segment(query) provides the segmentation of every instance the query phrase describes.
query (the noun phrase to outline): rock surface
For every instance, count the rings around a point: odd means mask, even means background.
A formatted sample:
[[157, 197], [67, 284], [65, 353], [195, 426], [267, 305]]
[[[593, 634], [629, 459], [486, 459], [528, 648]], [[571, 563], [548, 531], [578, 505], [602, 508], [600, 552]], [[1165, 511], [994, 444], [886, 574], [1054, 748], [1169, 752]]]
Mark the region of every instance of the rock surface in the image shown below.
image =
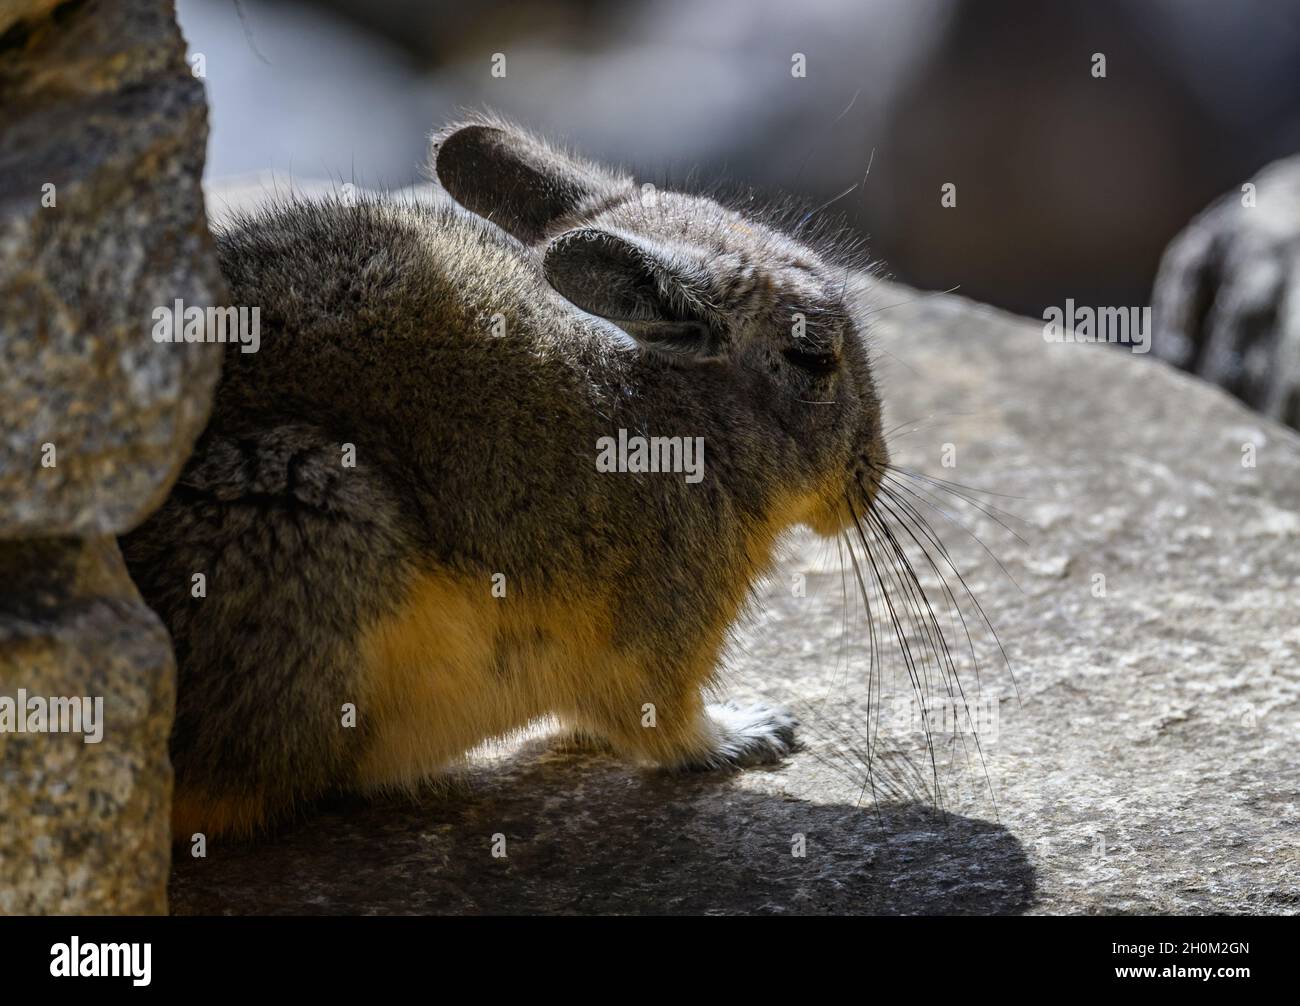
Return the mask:
[[0, 402], [4, 402], [4, 425], [0, 432], [0, 537], [122, 533], [159, 504], [204, 423], [221, 359], [221, 346], [157, 344], [150, 338], [156, 306], [222, 304], [225, 294], [205, 220], [200, 182], [207, 131], [203, 87], [186, 66], [184, 46], [168, 0], [104, 0], [60, 5], [51, 15], [35, 2], [27, 19], [0, 26]]
[[1168, 246], [1152, 294], [1156, 328], [1153, 348], [1159, 356], [1220, 386], [1263, 413], [1294, 428], [1300, 428], [1300, 156], [1271, 164], [1249, 183], [1251, 189], [1228, 193], [1199, 216]]
[[60, 539], [32, 543], [0, 542], [0, 697], [81, 697], [102, 699], [101, 737], [96, 743], [84, 720], [82, 733], [0, 732], [0, 914], [136, 914], [165, 912], [170, 835], [168, 827], [171, 775], [166, 746], [173, 712], [174, 667], [166, 629], [138, 596], [112, 537], [94, 540]]
[[[1041, 327], [951, 296], [926, 296], [882, 283], [875, 289], [875, 339], [896, 464], [926, 475], [896, 475], [890, 503], [923, 511], [1002, 641], [1015, 674], [1013, 682], [975, 605], [932, 545], [933, 569], [894, 522], [932, 601], [973, 716], [949, 699], [940, 662], [924, 656], [935, 629], [907, 599], [906, 578], [884, 574], [929, 698], [932, 745], [926, 745], [897, 639], [873, 591], [879, 671], [871, 675], [869, 624], [832, 544], [796, 536], [730, 654], [726, 692], [784, 703], [801, 714], [803, 748], [783, 768], [671, 779], [530, 734], [477, 753], [455, 785], [417, 801], [345, 799], [316, 807], [296, 825], [257, 843], [208, 843], [205, 859], [178, 850], [170, 892], [175, 913], [1167, 913], [1300, 912], [1300, 438], [1160, 362], [1099, 346], [1045, 343]], [[945, 599], [934, 570], [944, 569], [974, 643]], [[947, 491], [927, 477], [976, 486], [1000, 495]], [[981, 753], [960, 723], [979, 727]]]
[[166, 911], [171, 773], [167, 752], [176, 676], [169, 637], [128, 578], [113, 535], [128, 530], [160, 503], [206, 420], [223, 347], [212, 344], [156, 344], [151, 337], [154, 308], [219, 304], [226, 296], [206, 222], [200, 183], [207, 129], [202, 85], [190, 72], [169, 0], [7, 0], [0, 8], [0, 705], [21, 699], [102, 702], [103, 736], [91, 744], [79, 733], [18, 732], [14, 722], [0, 724], [0, 913], [157, 913]]

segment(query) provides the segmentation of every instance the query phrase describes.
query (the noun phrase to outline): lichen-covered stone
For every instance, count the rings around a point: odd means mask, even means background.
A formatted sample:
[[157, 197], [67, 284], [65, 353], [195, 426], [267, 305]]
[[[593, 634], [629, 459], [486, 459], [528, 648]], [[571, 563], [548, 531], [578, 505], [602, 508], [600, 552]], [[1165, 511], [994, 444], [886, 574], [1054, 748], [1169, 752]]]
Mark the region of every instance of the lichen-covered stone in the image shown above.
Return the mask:
[[206, 419], [223, 347], [213, 344], [158, 344], [151, 337], [156, 306], [221, 304], [225, 294], [205, 220], [200, 181], [207, 131], [202, 83], [190, 73], [171, 3], [166, 0], [104, 0], [60, 5], [51, 11], [31, 3], [0, 32], [0, 452], [0, 538], [125, 532], [160, 503]]
[[113, 538], [53, 539], [37, 542], [0, 541], [0, 699], [102, 698], [99, 741], [88, 743], [90, 720], [82, 721], [82, 733], [16, 732], [16, 722], [0, 723], [0, 914], [136, 914], [165, 912], [170, 835], [168, 827], [171, 775], [166, 746], [173, 712], [175, 672], [169, 638], [160, 621], [144, 604], [130, 580]]
[[1191, 222], [1169, 246], [1163, 258], [1153, 292], [1154, 350], [1160, 357], [1222, 387], [1267, 416], [1300, 429], [1300, 156], [1272, 163], [1240, 190], [1229, 192]]

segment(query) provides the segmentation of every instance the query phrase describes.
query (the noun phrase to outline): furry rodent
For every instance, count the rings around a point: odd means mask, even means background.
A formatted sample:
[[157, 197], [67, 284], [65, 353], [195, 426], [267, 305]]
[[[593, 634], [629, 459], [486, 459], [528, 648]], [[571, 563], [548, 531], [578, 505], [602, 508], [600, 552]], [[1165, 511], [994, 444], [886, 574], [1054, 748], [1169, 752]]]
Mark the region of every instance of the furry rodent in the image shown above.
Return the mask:
[[[132, 575], [175, 639], [180, 689], [171, 750], [176, 773], [175, 834], [253, 832], [325, 791], [413, 786], [445, 769], [478, 743], [548, 714], [632, 759], [670, 767], [717, 767], [777, 760], [792, 748], [794, 720], [780, 709], [705, 704], [728, 633], [783, 532], [801, 523], [830, 536], [870, 506], [886, 456], [863, 325], [855, 315], [849, 268], [759, 218], [700, 196], [645, 190], [627, 176], [571, 156], [507, 123], [486, 116], [445, 129], [433, 139], [433, 173], [450, 198], [399, 204], [375, 199], [284, 202], [239, 219], [217, 235], [220, 258], [235, 304], [261, 307], [260, 352], [230, 346], [208, 427], [164, 506], [122, 542]], [[597, 441], [626, 436], [704, 438], [703, 480], [692, 484], [679, 474], [598, 471]], [[192, 596], [196, 573], [206, 578], [206, 596]]]

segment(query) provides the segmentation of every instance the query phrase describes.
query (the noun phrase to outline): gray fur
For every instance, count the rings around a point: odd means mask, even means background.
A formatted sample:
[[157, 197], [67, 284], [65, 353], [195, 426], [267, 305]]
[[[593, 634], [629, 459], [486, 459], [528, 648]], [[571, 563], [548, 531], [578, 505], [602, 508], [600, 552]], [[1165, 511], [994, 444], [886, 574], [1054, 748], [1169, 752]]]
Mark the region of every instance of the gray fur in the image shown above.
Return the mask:
[[[677, 661], [731, 618], [726, 603], [770, 557], [747, 554], [750, 530], [768, 520], [778, 499], [828, 485], [828, 506], [847, 493], [863, 511], [885, 456], [863, 328], [852, 316], [845, 269], [787, 234], [705, 198], [661, 191], [649, 206], [630, 178], [575, 160], [497, 120], [482, 119], [438, 133], [434, 145], [436, 175], [463, 206], [362, 200], [359, 204], [286, 202], [237, 220], [217, 240], [234, 303], [261, 306], [261, 350], [248, 355], [230, 346], [209, 426], [165, 506], [122, 542], [134, 579], [174, 635], [181, 673], [173, 752], [178, 782], [217, 792], [254, 791], [279, 810], [351, 782], [350, 770], [367, 745], [367, 730], [339, 731], [339, 705], [359, 693], [353, 643], [362, 627], [399, 605], [414, 574], [436, 568], [479, 578], [503, 571], [524, 597], [605, 583], [621, 613], [612, 648], [657, 654], [665, 682], [684, 672]], [[622, 429], [646, 436], [703, 436], [708, 447], [704, 481], [690, 486], [679, 475], [598, 473], [595, 442]], [[734, 713], [718, 720], [720, 763], [764, 760], [788, 751], [793, 722], [778, 711]], [[493, 668], [504, 679], [527, 671], [527, 657], [544, 638], [501, 639]], [[207, 599], [189, 597], [194, 572], [208, 575]], [[357, 468], [339, 464], [343, 443], [356, 444]], [[643, 346], [628, 345], [611, 323], [576, 307], [612, 318]], [[808, 319], [801, 339], [790, 332], [795, 310]]]

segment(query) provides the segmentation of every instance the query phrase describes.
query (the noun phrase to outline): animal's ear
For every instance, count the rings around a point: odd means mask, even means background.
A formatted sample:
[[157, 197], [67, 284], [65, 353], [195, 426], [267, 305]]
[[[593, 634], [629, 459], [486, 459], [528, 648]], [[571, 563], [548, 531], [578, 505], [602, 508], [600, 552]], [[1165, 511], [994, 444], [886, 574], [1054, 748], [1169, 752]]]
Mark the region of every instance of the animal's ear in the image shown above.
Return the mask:
[[630, 181], [568, 155], [525, 132], [499, 123], [472, 123], [453, 126], [433, 136], [430, 161], [438, 181], [456, 201], [469, 210], [488, 219], [527, 244], [536, 243], [555, 220], [631, 186]]
[[701, 296], [702, 285], [698, 266], [682, 255], [637, 237], [596, 228], [581, 228], [564, 233], [552, 240], [546, 249], [543, 266], [548, 282], [562, 295], [584, 311], [613, 321], [645, 346], [679, 355], [706, 359], [719, 357], [724, 349], [720, 326]]

